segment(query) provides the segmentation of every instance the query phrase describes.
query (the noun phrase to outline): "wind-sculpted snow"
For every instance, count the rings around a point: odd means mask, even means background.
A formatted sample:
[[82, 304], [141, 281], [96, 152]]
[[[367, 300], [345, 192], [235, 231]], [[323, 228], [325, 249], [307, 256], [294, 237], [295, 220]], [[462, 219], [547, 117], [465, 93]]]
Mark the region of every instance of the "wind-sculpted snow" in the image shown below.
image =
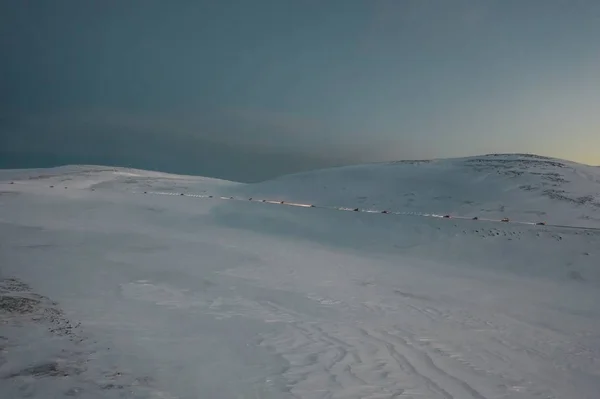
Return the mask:
[[[361, 398], [464, 399], [597, 398], [600, 386], [600, 234], [595, 230], [425, 217], [410, 217], [277, 205], [279, 200], [352, 206], [352, 194], [368, 197], [361, 204], [406, 206], [405, 190], [414, 194], [414, 206], [446, 205], [449, 210], [485, 213], [496, 195], [504, 209], [486, 213], [563, 220], [586, 215], [590, 224], [595, 216], [594, 199], [577, 201], [549, 197], [537, 189], [523, 190], [524, 180], [533, 187], [546, 181], [566, 198], [596, 197], [595, 169], [556, 160], [519, 155], [497, 155], [458, 160], [371, 165], [322, 171], [254, 185], [128, 169], [81, 166], [29, 171], [1, 171], [0, 181], [0, 396], [44, 398]], [[227, 200], [232, 195], [262, 194], [274, 203]], [[547, 180], [555, 173], [570, 183]], [[472, 204], [457, 204], [469, 197]], [[175, 195], [150, 195], [154, 191]]]

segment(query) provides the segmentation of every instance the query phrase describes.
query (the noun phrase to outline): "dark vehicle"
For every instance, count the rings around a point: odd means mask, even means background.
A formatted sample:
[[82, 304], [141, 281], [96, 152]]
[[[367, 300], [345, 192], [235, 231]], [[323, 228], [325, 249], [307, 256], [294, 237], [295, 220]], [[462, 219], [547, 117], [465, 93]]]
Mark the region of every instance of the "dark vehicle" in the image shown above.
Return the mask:
[[501, 222], [509, 222], [510, 221], [509, 218], [503, 218], [502, 217]]

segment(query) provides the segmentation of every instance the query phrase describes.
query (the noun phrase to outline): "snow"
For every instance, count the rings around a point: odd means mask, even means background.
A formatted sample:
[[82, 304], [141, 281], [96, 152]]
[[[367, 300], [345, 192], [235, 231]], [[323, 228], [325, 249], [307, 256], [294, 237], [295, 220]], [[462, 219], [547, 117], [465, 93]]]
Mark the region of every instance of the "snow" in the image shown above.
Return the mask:
[[384, 209], [425, 213], [451, 214], [459, 216], [474, 216], [498, 219], [505, 216], [525, 221], [546, 221], [561, 224], [575, 224], [585, 226], [600, 226], [600, 168], [578, 164], [572, 162], [536, 156], [510, 154], [427, 161], [408, 161], [350, 166], [297, 174], [254, 185], [239, 187], [237, 191], [253, 196], [265, 196], [272, 199], [291, 200], [329, 206], [340, 206]]
[[[598, 230], [356, 212], [304, 207], [309, 204], [486, 217], [537, 220], [564, 224], [598, 226], [598, 169], [557, 160], [537, 164], [528, 156], [504, 155], [428, 162], [366, 165], [318, 171], [251, 185], [190, 176], [179, 176], [131, 169], [84, 166], [0, 172], [0, 392], [7, 397], [165, 398], [596, 398], [600, 389], [600, 234]], [[547, 189], [561, 190], [561, 196], [548, 197]], [[519, 189], [528, 183], [535, 189]]]

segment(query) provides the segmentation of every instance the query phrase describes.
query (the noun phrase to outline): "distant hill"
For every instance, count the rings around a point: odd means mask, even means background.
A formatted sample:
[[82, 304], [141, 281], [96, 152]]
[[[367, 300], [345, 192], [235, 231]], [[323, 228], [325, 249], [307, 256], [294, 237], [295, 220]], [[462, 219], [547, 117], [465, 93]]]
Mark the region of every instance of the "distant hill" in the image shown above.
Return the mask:
[[368, 207], [404, 211], [450, 213], [464, 216], [501, 217], [505, 216], [525, 220], [542, 220], [549, 219], [556, 223], [576, 223], [581, 225], [600, 226], [600, 168], [563, 160], [527, 154], [490, 154], [481, 156], [449, 159], [388, 162], [326, 169], [291, 175], [260, 183], [235, 187], [236, 191], [251, 196], [305, 202], [323, 205]]

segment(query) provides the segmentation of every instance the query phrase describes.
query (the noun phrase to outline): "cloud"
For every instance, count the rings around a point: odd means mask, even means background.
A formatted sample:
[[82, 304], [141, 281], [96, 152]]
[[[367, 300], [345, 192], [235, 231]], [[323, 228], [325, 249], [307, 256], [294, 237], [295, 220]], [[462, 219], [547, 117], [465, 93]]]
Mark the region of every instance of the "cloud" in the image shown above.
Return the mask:
[[52, 159], [62, 163], [106, 163], [164, 170], [181, 173], [194, 173], [242, 181], [257, 181], [287, 173], [364, 161], [365, 151], [351, 143], [340, 143], [341, 136], [332, 137], [330, 128], [321, 122], [291, 114], [262, 109], [236, 108], [155, 113], [124, 112], [105, 108], [73, 109], [29, 115], [19, 118], [5, 118], [0, 129], [0, 146], [7, 157], [33, 160]]
[[302, 154], [313, 157], [330, 159], [336, 162], [350, 162], [371, 159], [378, 151], [376, 138], [364, 132], [345, 131], [321, 121], [289, 113], [257, 108], [241, 108], [205, 109], [150, 113], [125, 112], [106, 108], [71, 109], [56, 112], [31, 115], [12, 121], [11, 126], [22, 133], [4, 137], [6, 145], [20, 150], [36, 148], [42, 149], [60, 142], [65, 147], [80, 147], [89, 141], [103, 141], [116, 142], [128, 140], [158, 141], [162, 140], [183, 141], [203, 140], [236, 147], [243, 147], [250, 151], [263, 152], [282, 152]]
[[472, 33], [474, 29], [480, 29], [489, 17], [492, 10], [491, 3], [486, 1], [472, 0], [458, 0], [450, 2], [427, 0], [407, 0], [403, 1], [389, 0], [371, 1], [371, 12], [359, 42], [359, 49], [367, 51], [375, 51], [379, 48], [383, 51], [389, 51], [389, 45], [404, 43], [409, 49], [414, 44], [422, 45], [428, 41], [444, 41], [448, 39], [448, 35], [452, 36], [456, 35], [460, 36], [465, 33]]

